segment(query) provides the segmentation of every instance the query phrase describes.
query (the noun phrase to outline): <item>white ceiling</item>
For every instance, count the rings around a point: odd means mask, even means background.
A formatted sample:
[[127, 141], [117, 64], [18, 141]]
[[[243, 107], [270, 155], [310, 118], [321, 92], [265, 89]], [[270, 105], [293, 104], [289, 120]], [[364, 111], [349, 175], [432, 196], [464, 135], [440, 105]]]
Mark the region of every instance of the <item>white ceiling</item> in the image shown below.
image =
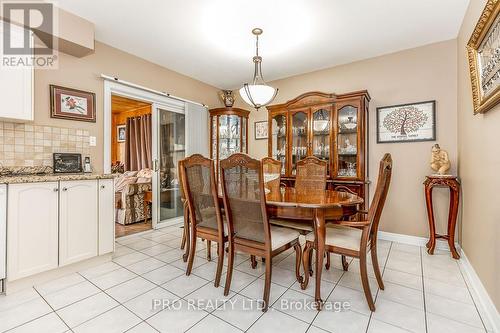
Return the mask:
[[462, 22], [469, 0], [176, 0], [58, 0], [59, 6], [95, 23], [97, 40], [136, 55], [163, 66], [220, 88], [233, 89], [250, 80], [253, 74], [254, 37], [251, 33], [252, 28], [259, 27], [264, 29], [260, 42], [264, 78], [268, 81], [432, 43], [455, 38]]

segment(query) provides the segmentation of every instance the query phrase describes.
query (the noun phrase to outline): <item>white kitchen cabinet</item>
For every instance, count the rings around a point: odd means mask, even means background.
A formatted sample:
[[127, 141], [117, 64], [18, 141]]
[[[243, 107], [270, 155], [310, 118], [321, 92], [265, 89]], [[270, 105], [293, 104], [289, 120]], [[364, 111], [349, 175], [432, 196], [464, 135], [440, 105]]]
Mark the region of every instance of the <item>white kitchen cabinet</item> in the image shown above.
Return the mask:
[[10, 184], [8, 187], [7, 228], [7, 279], [10, 281], [53, 269], [58, 267], [58, 182], [44, 182], [40, 183]]
[[98, 250], [98, 254], [101, 255], [115, 251], [114, 250], [114, 234], [115, 236], [114, 221], [115, 206], [114, 201], [114, 183], [113, 179], [99, 179], [99, 214], [98, 239], [99, 243]]
[[98, 253], [98, 189], [96, 180], [71, 180], [71, 181], [60, 181], [59, 234], [59, 266], [63, 266], [96, 256]]
[[[33, 66], [23, 66], [22, 65], [9, 67], [5, 66], [0, 66], [0, 90], [2, 93], [2, 106], [0, 109], [0, 118], [15, 121], [34, 121], [33, 104], [33, 94], [34, 71]], [[11, 25], [11, 44], [17, 47], [24, 44], [24, 38], [25, 30], [19, 26]], [[0, 36], [3, 36], [3, 22], [0, 20]], [[33, 45], [33, 38], [29, 37], [30, 45]], [[27, 32], [32, 36], [31, 32]], [[25, 55], [27, 57], [32, 55]]]

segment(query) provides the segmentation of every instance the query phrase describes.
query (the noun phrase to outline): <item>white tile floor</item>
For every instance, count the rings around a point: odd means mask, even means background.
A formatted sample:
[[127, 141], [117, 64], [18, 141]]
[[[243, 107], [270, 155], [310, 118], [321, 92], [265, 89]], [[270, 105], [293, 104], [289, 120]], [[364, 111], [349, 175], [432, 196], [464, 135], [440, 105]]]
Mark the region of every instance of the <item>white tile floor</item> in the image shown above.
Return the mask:
[[[436, 255], [430, 257], [423, 248], [402, 244], [381, 241], [379, 247], [380, 262], [386, 289], [379, 290], [372, 272], [370, 281], [377, 308], [373, 313], [368, 310], [359, 277], [359, 266], [356, 260], [351, 261], [349, 272], [342, 272], [339, 257], [332, 256], [332, 269], [323, 273], [322, 298], [331, 302], [348, 302], [350, 308], [341, 312], [325, 310], [318, 312], [312, 309], [291, 309], [285, 305], [295, 301], [312, 301], [314, 293], [314, 278], [306, 290], [301, 290], [294, 278], [294, 255], [290, 250], [274, 259], [271, 295], [272, 306], [266, 314], [248, 306], [262, 297], [264, 270], [260, 261], [257, 269], [251, 269], [247, 255], [237, 255], [235, 259], [236, 268], [233, 274], [232, 291], [228, 297], [223, 297], [223, 288], [214, 288], [216, 251], [212, 251], [213, 262], [207, 262], [205, 245], [200, 240], [192, 276], [186, 277], [179, 247], [182, 230], [177, 225], [162, 230], [118, 239], [113, 261], [9, 296], [0, 296], [0, 331], [19, 332], [215, 332], [324, 332], [484, 332], [492, 329], [480, 312], [458, 264], [447, 252], [437, 251]], [[153, 309], [153, 299], [174, 302], [176, 309]], [[204, 300], [207, 307], [194, 309], [189, 303]]]

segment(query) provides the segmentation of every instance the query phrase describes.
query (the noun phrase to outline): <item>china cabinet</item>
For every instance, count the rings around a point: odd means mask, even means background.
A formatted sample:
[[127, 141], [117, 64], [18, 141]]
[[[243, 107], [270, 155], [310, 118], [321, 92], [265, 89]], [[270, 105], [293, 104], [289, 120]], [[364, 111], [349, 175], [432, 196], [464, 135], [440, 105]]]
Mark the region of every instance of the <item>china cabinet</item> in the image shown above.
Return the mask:
[[349, 93], [336, 95], [317, 92], [311, 92], [303, 94], [283, 104], [268, 106], [268, 130], [270, 134], [268, 141], [268, 155], [282, 163], [282, 181], [289, 186], [293, 186], [296, 172], [296, 162], [308, 156], [314, 156], [327, 162], [328, 168], [328, 188], [333, 189], [338, 188], [356, 193], [366, 199], [367, 195], [368, 173], [368, 106], [370, 99], [369, 93], [365, 90]]
[[210, 136], [211, 140], [210, 147], [210, 157], [216, 161], [216, 169], [218, 175], [219, 165], [219, 161], [228, 157], [237, 152], [248, 153], [248, 123], [249, 111], [243, 109], [231, 107], [227, 107], [225, 108], [218, 108], [209, 110], [210, 116]]

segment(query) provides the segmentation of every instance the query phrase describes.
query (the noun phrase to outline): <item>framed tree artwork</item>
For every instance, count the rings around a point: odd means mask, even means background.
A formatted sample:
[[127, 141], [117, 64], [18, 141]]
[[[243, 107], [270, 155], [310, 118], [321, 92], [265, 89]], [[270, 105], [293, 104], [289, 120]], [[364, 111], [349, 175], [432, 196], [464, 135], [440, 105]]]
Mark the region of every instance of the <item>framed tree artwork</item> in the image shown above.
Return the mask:
[[411, 142], [420, 141], [434, 141], [436, 138], [436, 130], [435, 101], [427, 101], [423, 102], [381, 107], [377, 107], [377, 143]]
[[500, 1], [496, 0], [488, 0], [484, 9], [478, 21], [467, 45], [467, 51], [472, 91], [474, 114], [486, 112], [492, 108], [500, 102]]

